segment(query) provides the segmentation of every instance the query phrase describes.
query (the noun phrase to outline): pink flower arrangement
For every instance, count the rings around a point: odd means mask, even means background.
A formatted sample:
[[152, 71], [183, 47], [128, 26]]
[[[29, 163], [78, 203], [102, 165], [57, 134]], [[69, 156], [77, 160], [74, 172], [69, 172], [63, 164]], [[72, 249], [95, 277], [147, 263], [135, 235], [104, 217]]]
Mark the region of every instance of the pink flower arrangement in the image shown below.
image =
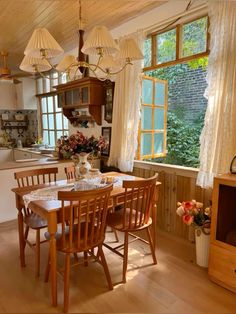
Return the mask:
[[208, 208], [203, 209], [203, 204], [194, 200], [190, 200], [192, 201], [188, 201], [178, 202], [177, 205], [178, 206], [176, 212], [182, 219], [184, 223], [190, 226], [191, 225], [200, 226], [204, 228], [208, 228], [210, 227], [211, 217], [211, 207], [206, 207]]
[[57, 140], [57, 144], [56, 149], [57, 147], [58, 154], [61, 159], [69, 159], [74, 155], [78, 154], [82, 152], [91, 153], [95, 156], [97, 156], [100, 151], [106, 147], [105, 139], [101, 136], [98, 138], [93, 137], [95, 136], [88, 137], [84, 136], [82, 132], [78, 131], [76, 133], [69, 136], [63, 136], [59, 139]]

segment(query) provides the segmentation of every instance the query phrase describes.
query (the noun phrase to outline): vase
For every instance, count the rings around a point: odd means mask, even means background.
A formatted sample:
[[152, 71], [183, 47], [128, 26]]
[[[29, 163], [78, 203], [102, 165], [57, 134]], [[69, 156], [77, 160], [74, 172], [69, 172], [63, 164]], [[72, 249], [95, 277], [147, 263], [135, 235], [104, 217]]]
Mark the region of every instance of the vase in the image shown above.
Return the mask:
[[88, 161], [88, 156], [90, 155], [89, 153], [81, 152], [82, 153], [78, 154], [79, 158], [79, 161], [77, 165], [76, 166], [76, 173], [77, 177], [86, 176], [91, 168], [91, 166], [89, 162]]
[[196, 251], [196, 262], [199, 266], [204, 267], [208, 267], [209, 248], [210, 238], [210, 229], [208, 228], [204, 228], [200, 227], [195, 229], [195, 233]]

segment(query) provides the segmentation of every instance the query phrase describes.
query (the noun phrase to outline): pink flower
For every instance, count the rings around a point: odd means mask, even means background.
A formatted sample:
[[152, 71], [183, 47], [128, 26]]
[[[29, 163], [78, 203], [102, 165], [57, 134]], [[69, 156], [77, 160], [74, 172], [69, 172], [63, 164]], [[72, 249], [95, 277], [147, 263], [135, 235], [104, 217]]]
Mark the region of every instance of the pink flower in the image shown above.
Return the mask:
[[189, 201], [185, 201], [187, 202], [183, 202], [184, 206], [184, 207], [186, 210], [190, 210], [193, 209], [194, 203], [195, 202]]
[[183, 215], [183, 219], [182, 217], [184, 223], [188, 225], [191, 225], [193, 223], [194, 219], [194, 217], [190, 215]]
[[182, 205], [178, 207], [176, 211], [177, 215], [181, 216], [180, 217], [184, 215], [185, 213], [185, 211]]

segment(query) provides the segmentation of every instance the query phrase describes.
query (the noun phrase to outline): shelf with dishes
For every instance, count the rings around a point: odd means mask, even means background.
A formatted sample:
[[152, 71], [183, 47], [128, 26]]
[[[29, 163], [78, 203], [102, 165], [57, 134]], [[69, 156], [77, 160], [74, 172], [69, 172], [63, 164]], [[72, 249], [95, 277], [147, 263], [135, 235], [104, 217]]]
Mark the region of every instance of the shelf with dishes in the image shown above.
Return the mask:
[[6, 129], [21, 129], [28, 128], [29, 121], [27, 120], [20, 120], [22, 121], [16, 120], [1, 120], [1, 129], [5, 130]]

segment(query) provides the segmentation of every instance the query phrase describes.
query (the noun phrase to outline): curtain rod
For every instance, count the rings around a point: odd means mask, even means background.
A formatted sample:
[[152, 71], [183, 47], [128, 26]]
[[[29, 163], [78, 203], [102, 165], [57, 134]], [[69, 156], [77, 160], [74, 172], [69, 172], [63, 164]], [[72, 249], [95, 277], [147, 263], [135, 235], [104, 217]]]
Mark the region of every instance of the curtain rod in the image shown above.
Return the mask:
[[146, 34], [151, 33], [154, 31], [156, 31], [160, 28], [166, 26], [173, 21], [175, 21], [175, 20], [197, 12], [207, 8], [207, 3], [205, 3], [187, 11], [185, 11], [174, 16], [164, 21], [159, 22], [150, 26], [146, 28], [144, 28], [144, 31]]

